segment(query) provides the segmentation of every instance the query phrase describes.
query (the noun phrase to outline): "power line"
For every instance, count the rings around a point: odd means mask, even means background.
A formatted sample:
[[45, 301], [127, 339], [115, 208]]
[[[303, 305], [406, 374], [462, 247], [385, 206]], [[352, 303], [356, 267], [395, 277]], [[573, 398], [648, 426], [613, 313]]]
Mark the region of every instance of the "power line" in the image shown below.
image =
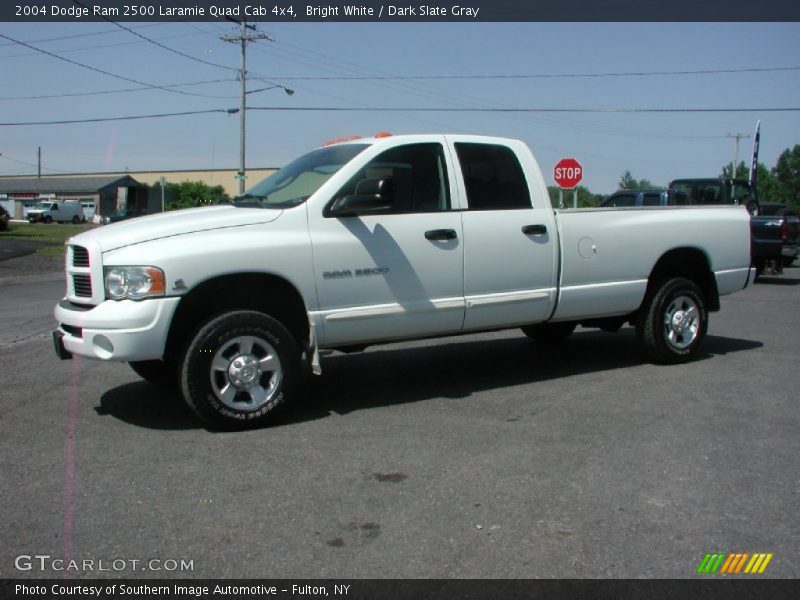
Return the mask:
[[260, 107], [250, 106], [247, 110], [292, 111], [367, 112], [433, 112], [466, 113], [482, 112], [489, 113], [704, 113], [769, 112], [793, 112], [800, 111], [800, 107], [772, 107], [750, 108], [739, 107], [731, 108], [545, 108], [448, 108], [426, 107], [280, 107]]
[[118, 79], [139, 85], [154, 89], [160, 89], [166, 91], [183, 95], [195, 96], [196, 94], [175, 89], [172, 89], [167, 86], [162, 86], [151, 84], [123, 76], [81, 63], [54, 53], [31, 45], [8, 36], [4, 34], [0, 33], [0, 38], [2, 38], [39, 52], [65, 62], [96, 72]]
[[[545, 112], [568, 113], [572, 112], [583, 113], [705, 113], [742, 112], [799, 112], [800, 107], [725, 108], [605, 108], [601, 109], [581, 108], [456, 108], [392, 107], [322, 107], [248, 106], [246, 110], [305, 112], [405, 112], [490, 113], [536, 113]], [[217, 113], [232, 114], [238, 113], [238, 109], [220, 109], [203, 110], [153, 114], [66, 120], [26, 122], [0, 122], [0, 126], [19, 126], [71, 124], [134, 120]]]
[[[0, 101], [5, 100], [27, 100], [87, 96], [143, 91], [153, 89], [149, 87], [144, 87], [128, 88], [113, 90], [103, 90], [91, 92], [81, 92], [63, 93], [43, 95], [0, 97]], [[164, 85], [163, 88], [173, 88], [194, 86], [217, 83], [225, 83], [237, 81], [234, 79], [217, 79], [203, 81]], [[199, 94], [193, 94], [202, 97], [232, 99], [236, 96], [222, 96]]]
[[[116, 30], [105, 30], [103, 31], [91, 32], [54, 37], [31, 40], [27, 40], [28, 43], [44, 43], [48, 42], [96, 36], [105, 35], [113, 33], [116, 33]], [[167, 23], [151, 23], [149, 24], [140, 25], [134, 28], [136, 29], [141, 29], [165, 25]], [[11, 42], [7, 42], [5, 43], [0, 43], [0, 47], [15, 45]]]
[[[107, 48], [113, 48], [125, 46], [145, 43], [139, 40], [129, 40], [127, 41], [115, 42], [111, 43], [67, 48], [58, 50], [61, 53], [70, 53]], [[23, 52], [16, 54], [8, 54], [0, 55], [0, 60], [30, 56], [34, 56], [38, 53], [32, 52]], [[180, 37], [187, 37], [197, 35], [196, 33], [187, 33], [183, 34], [166, 36], [165, 39], [174, 39]]]
[[412, 80], [462, 80], [479, 79], [483, 80], [580, 78], [625, 77], [666, 76], [750, 73], [794, 71], [800, 70], [800, 66], [749, 68], [731, 69], [715, 69], [672, 71], [626, 72], [590, 73], [519, 74], [485, 74], [463, 75], [395, 75], [337, 76], [333, 75], [315, 76], [275, 76], [276, 79], [289, 80], [332, 81], [368, 81], [395, 80], [399, 81]]
[[142, 115], [137, 115], [113, 117], [103, 117], [84, 119], [25, 122], [0, 123], [0, 126], [21, 126], [44, 125], [57, 125], [66, 124], [89, 123], [113, 121], [122, 121], [183, 116], [215, 113], [232, 114], [239, 111], [235, 109], [206, 109], [208, 110], [189, 111]]
[[[106, 21], [138, 37], [147, 42], [155, 45], [170, 52], [188, 59], [204, 64], [215, 67], [233, 71], [237, 71], [238, 69], [217, 63], [198, 58], [167, 46], [157, 41], [147, 37], [120, 23], [112, 20], [105, 16], [100, 16]], [[84, 8], [88, 8], [86, 6], [77, 0], [72, 0], [74, 4]]]
[[[0, 158], [6, 159], [19, 164], [35, 168], [39, 168], [39, 165], [37, 164], [27, 162], [16, 159], [4, 153], [0, 154]], [[66, 173], [67, 171], [45, 167], [42, 166], [41, 169], [60, 173]]]

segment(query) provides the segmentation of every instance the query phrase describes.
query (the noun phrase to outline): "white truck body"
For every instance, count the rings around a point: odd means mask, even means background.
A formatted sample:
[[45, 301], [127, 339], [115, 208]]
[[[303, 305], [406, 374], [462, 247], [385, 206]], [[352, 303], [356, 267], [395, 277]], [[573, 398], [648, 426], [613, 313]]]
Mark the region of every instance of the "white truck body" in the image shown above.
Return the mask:
[[[356, 140], [320, 149], [298, 160], [335, 153], [346, 155], [335, 167], [323, 166], [290, 176], [292, 167], [273, 176], [268, 198], [250, 199], [254, 207], [224, 205], [142, 217], [81, 234], [67, 241], [67, 296], [55, 307], [57, 352], [105, 360], [161, 361], [176, 368], [185, 395], [189, 396], [187, 343], [209, 321], [233, 309], [254, 309], [287, 322], [299, 350], [316, 366], [316, 350], [539, 324], [578, 323], [614, 328], [631, 321], [647, 336], [646, 313], [662, 280], [681, 278], [697, 285], [702, 311], [719, 309], [718, 297], [745, 288], [751, 280], [748, 213], [739, 206], [553, 210], [544, 179], [531, 151], [522, 142], [501, 138], [455, 135], [414, 135]], [[110, 299], [104, 280], [113, 267], [152, 266], [163, 272], [163, 288], [143, 299]], [[280, 194], [300, 182], [310, 191], [308, 197], [278, 203]], [[673, 328], [681, 336], [693, 310], [675, 308]], [[232, 423], [261, 419], [261, 411], [244, 407]], [[362, 194], [361, 182], [386, 189]], [[683, 357], [685, 335], [674, 349], [677, 360]], [[348, 213], [343, 198], [362, 203]], [[394, 206], [409, 201], [415, 206]]]
[[77, 223], [86, 221], [81, 201], [51, 201], [49, 200], [41, 202], [31, 209], [27, 210], [26, 217], [29, 222], [42, 222], [49, 223], [54, 221], [62, 223], [67, 222]]

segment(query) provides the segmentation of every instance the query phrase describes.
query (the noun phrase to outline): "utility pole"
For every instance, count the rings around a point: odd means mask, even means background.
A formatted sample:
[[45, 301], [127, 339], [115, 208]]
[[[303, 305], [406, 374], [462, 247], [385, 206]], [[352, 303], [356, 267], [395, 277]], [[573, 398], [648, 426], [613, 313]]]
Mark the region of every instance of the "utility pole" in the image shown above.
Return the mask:
[[739, 148], [739, 144], [741, 139], [749, 139], [751, 136], [739, 132], [734, 134], [727, 134], [726, 137], [735, 139], [735, 150], [733, 166], [732, 165], [731, 179], [736, 179], [736, 167], [738, 166]]
[[245, 140], [246, 106], [246, 97], [247, 93], [246, 86], [246, 51], [247, 43], [265, 39], [270, 39], [266, 34], [256, 31], [252, 33], [247, 33], [247, 27], [246, 22], [243, 18], [240, 24], [241, 30], [239, 36], [233, 36], [229, 35], [223, 36], [220, 39], [227, 42], [240, 42], [241, 46], [241, 67], [239, 75], [240, 83], [240, 105], [239, 109], [240, 121], [240, 167], [237, 176], [239, 180], [239, 194], [243, 196], [245, 188], [245, 177], [246, 163]]
[[38, 151], [37, 153], [38, 159], [37, 163], [38, 161], [37, 178], [41, 178], [42, 165], [41, 162], [41, 147], [38, 147]]

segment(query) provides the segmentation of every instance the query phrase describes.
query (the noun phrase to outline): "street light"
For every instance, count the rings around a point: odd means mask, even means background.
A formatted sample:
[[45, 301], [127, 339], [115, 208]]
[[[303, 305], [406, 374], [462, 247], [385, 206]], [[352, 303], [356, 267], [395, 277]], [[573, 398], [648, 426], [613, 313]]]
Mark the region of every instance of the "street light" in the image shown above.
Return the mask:
[[[293, 95], [295, 91], [280, 85], [274, 84], [268, 87], [248, 92], [246, 88], [247, 73], [246, 68], [246, 49], [247, 43], [265, 39], [272, 41], [265, 33], [255, 31], [255, 27], [249, 26], [255, 33], [247, 34], [247, 23], [243, 19], [240, 23], [240, 34], [236, 36], [228, 35], [220, 37], [225, 42], [239, 42], [241, 46], [241, 65], [239, 76], [241, 90], [239, 114], [240, 118], [240, 169], [237, 175], [239, 182], [239, 194], [243, 196], [245, 187], [245, 131], [246, 109], [246, 94], [272, 89], [281, 88], [288, 95]], [[228, 109], [228, 114], [234, 114], [237, 109]]]
[[227, 113], [232, 114], [238, 112], [240, 116], [240, 169], [237, 177], [239, 180], [239, 194], [243, 196], [245, 189], [245, 142], [246, 98], [247, 95], [271, 89], [282, 89], [289, 96], [294, 95], [294, 90], [288, 88], [277, 84], [254, 90], [247, 91], [245, 87], [244, 78], [245, 71], [243, 69], [242, 74], [241, 98], [239, 109], [229, 109]]

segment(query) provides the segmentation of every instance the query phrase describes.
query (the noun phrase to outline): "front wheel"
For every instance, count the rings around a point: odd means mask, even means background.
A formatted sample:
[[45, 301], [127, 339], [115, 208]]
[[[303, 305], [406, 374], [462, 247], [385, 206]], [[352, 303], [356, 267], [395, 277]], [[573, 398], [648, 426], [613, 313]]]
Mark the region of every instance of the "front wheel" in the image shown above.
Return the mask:
[[213, 319], [200, 328], [187, 348], [181, 368], [181, 390], [188, 405], [199, 417], [215, 427], [226, 429], [241, 429], [259, 427], [268, 423], [279, 409], [298, 395], [302, 382], [301, 354], [293, 337], [283, 325], [272, 317], [259, 312], [242, 310], [223, 314]]
[[708, 316], [702, 292], [694, 282], [684, 278], [673, 278], [662, 282], [645, 302], [636, 325], [636, 331], [649, 356], [658, 363], [676, 364], [687, 361], [698, 351], [707, 332]]

